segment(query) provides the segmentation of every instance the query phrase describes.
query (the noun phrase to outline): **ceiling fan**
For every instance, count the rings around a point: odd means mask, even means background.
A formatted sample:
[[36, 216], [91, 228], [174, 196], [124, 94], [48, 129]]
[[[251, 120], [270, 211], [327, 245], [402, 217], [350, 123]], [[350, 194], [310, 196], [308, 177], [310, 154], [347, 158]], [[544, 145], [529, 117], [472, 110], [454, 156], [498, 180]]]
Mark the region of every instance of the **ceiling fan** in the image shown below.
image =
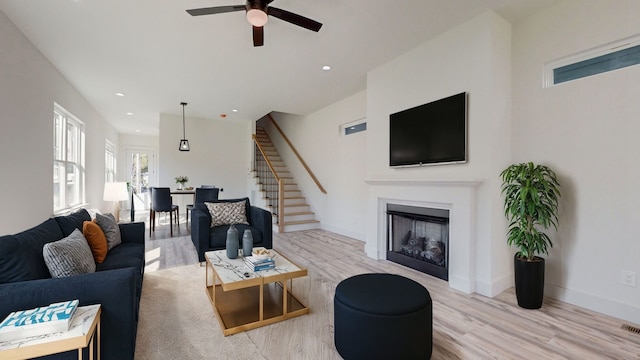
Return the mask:
[[254, 46], [263, 46], [264, 42], [264, 33], [263, 26], [267, 23], [269, 14], [270, 15], [293, 24], [313, 31], [318, 32], [323, 25], [316, 21], [294, 13], [274, 7], [268, 5], [274, 0], [248, 0], [245, 5], [236, 5], [211, 7], [186, 10], [190, 15], [195, 16], [206, 15], [246, 10], [246, 18], [253, 27], [253, 40]]

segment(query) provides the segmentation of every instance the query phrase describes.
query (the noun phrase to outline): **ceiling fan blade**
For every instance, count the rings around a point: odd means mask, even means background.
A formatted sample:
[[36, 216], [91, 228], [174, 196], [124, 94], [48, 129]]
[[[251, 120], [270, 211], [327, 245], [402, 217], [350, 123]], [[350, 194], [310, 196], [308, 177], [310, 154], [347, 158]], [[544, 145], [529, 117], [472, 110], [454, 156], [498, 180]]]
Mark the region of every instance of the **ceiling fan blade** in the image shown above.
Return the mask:
[[231, 12], [238, 11], [242, 11], [246, 10], [246, 5], [231, 5], [229, 6], [222, 6], [203, 8], [194, 9], [186, 10], [186, 12], [193, 16], [207, 15], [221, 13]]
[[259, 27], [253, 26], [253, 41], [254, 47], [263, 46], [264, 44], [264, 31], [263, 27]]
[[273, 7], [268, 7], [267, 12], [268, 14], [285, 21], [302, 27], [308, 29], [312, 31], [318, 32], [322, 26], [322, 24], [316, 21], [294, 13], [288, 11]]

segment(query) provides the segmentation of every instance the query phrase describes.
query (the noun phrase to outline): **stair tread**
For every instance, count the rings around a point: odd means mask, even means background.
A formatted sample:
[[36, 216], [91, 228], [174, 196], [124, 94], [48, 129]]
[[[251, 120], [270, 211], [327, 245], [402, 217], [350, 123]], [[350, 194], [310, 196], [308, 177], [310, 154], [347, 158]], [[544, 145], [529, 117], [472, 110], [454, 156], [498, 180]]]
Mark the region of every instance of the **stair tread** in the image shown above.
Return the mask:
[[301, 221], [296, 221], [284, 222], [284, 224], [285, 226], [290, 225], [311, 224], [312, 223], [319, 223], [319, 221], [317, 220], [299, 220]]
[[285, 216], [290, 216], [307, 215], [314, 215], [314, 212], [308, 211], [302, 211], [300, 212], [293, 212], [289, 213], [285, 212], [284, 215]]

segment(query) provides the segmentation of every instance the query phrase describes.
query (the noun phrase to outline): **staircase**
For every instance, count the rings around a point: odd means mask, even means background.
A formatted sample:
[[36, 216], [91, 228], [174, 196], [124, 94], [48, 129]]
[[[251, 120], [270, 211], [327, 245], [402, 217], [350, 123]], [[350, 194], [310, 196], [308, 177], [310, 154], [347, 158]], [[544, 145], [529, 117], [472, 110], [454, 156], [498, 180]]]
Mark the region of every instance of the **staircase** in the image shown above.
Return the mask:
[[[273, 167], [278, 177], [284, 181], [284, 196], [283, 201], [284, 211], [283, 232], [287, 232], [319, 228], [319, 221], [315, 219], [315, 215], [310, 209], [310, 207], [291, 174], [279, 155], [272, 143], [269, 136], [263, 128], [258, 127], [256, 130], [256, 140], [264, 152], [264, 154]], [[272, 186], [268, 186], [260, 177], [259, 172], [255, 171], [258, 188], [264, 201], [264, 207], [274, 213], [274, 223], [273, 230], [278, 233], [280, 230], [278, 223], [277, 211], [274, 199], [278, 198], [277, 189]]]

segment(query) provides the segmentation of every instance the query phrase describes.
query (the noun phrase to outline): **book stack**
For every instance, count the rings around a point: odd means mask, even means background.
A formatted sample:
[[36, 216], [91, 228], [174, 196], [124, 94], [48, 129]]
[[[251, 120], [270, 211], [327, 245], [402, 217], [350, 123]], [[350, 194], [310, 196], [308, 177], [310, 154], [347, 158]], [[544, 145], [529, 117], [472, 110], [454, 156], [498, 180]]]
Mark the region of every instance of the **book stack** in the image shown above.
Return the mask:
[[79, 300], [64, 301], [66, 302], [54, 303], [46, 306], [28, 310], [15, 311], [9, 314], [0, 324], [0, 341], [4, 341], [15, 340], [27, 337], [44, 335], [68, 330], [74, 315], [78, 307]]
[[259, 259], [253, 256], [247, 256], [249, 257], [244, 257], [244, 261], [247, 267], [253, 271], [257, 271], [273, 269], [275, 268], [275, 263], [273, 259], [269, 258]]

